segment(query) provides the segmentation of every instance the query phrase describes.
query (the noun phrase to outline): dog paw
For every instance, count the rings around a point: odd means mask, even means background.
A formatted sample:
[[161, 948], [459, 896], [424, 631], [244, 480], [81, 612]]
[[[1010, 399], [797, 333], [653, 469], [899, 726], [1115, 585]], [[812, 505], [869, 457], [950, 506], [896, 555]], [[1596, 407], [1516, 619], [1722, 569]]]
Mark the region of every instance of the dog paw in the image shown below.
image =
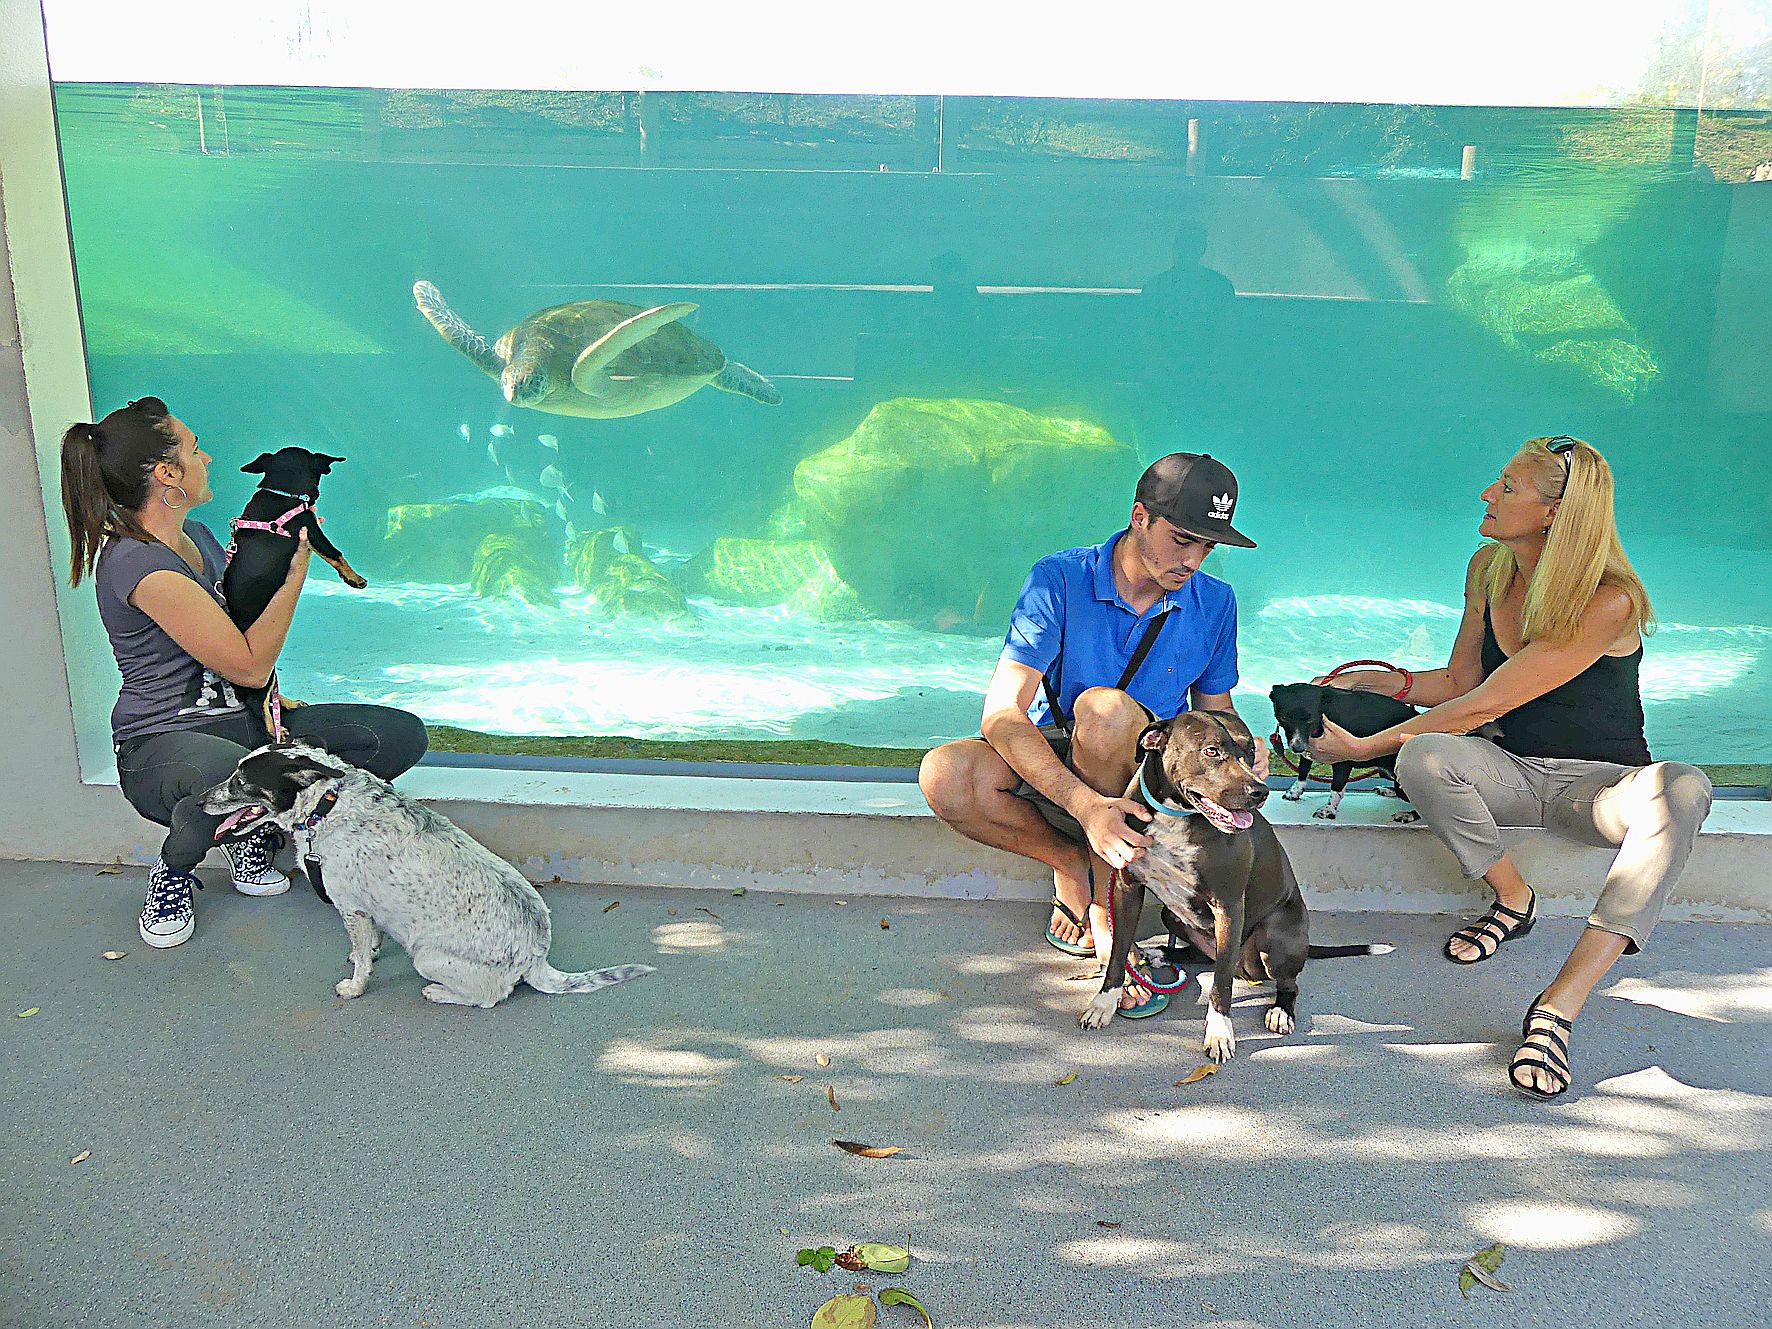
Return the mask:
[[1265, 1023], [1268, 1030], [1276, 1034], [1285, 1035], [1292, 1033], [1295, 1027], [1295, 1021], [1293, 1016], [1281, 1007], [1276, 1005], [1270, 1008], [1266, 1015]]
[[1337, 813], [1335, 809], [1326, 806], [1316, 810], [1312, 815], [1315, 819], [1329, 820], [1333, 820], [1337, 818]]
[[359, 576], [343, 578], [347, 585], [353, 589], [363, 589], [367, 588], [368, 584], [367, 580]]
[[1099, 1029], [1105, 1027], [1114, 1017], [1119, 1008], [1121, 988], [1115, 987], [1103, 991], [1094, 996], [1079, 1018], [1079, 1025], [1085, 1029]]
[[340, 998], [353, 999], [361, 996], [366, 989], [367, 981], [358, 982], [352, 979], [345, 979], [335, 984], [335, 991]]
[[1214, 1062], [1222, 1064], [1234, 1057], [1236, 1042], [1231, 1020], [1214, 1009], [1209, 1008], [1205, 1022], [1206, 1031], [1202, 1046], [1204, 1051]]
[[1302, 800], [1304, 790], [1296, 787], [1283, 793], [1281, 796], [1284, 801], [1296, 802]]
[[1420, 820], [1420, 814], [1411, 808], [1393, 814], [1391, 820], [1398, 824], [1412, 824]]

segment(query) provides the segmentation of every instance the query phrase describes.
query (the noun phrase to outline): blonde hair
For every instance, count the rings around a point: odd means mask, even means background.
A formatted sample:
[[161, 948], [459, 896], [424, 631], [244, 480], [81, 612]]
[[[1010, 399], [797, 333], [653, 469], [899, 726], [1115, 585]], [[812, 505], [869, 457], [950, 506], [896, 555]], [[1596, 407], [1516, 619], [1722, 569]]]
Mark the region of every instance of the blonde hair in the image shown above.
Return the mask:
[[[1594, 593], [1603, 585], [1614, 585], [1630, 596], [1637, 632], [1646, 636], [1655, 630], [1654, 612], [1646, 590], [1621, 545], [1614, 516], [1614, 481], [1610, 466], [1598, 450], [1580, 439], [1563, 455], [1550, 451], [1551, 438], [1530, 439], [1508, 464], [1515, 476], [1532, 485], [1545, 504], [1561, 500], [1549, 526], [1545, 546], [1527, 585], [1522, 622], [1522, 642], [1571, 640]], [[1505, 544], [1491, 544], [1482, 572], [1487, 600], [1492, 605], [1504, 596], [1520, 573], [1517, 557]]]

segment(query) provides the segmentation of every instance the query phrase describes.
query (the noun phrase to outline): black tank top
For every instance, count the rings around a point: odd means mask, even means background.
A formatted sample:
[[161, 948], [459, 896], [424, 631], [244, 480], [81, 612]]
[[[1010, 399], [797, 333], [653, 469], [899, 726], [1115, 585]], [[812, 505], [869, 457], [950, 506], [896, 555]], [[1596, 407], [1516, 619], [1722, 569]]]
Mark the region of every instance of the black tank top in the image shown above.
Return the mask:
[[[1496, 745], [1518, 756], [1603, 761], [1632, 766], [1646, 766], [1652, 761], [1644, 735], [1644, 719], [1639, 686], [1639, 668], [1644, 652], [1642, 646], [1624, 657], [1603, 655], [1575, 678], [1501, 716], [1497, 722], [1503, 732]], [[1482, 667], [1485, 679], [1509, 658], [1500, 648], [1485, 604]]]

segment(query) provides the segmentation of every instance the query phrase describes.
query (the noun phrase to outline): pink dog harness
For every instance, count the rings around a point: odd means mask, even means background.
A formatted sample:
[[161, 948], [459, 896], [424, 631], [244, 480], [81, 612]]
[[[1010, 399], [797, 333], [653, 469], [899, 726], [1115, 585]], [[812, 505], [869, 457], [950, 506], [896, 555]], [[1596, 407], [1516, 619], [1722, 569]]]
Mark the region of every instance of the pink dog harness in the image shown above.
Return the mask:
[[[239, 530], [259, 530], [295, 540], [298, 534], [286, 528], [287, 524], [305, 512], [316, 513], [311, 496], [268, 489], [259, 491], [297, 500], [296, 505], [271, 521], [255, 521], [237, 517], [230, 522], [231, 539], [224, 552], [224, 569], [231, 563], [237, 551]], [[269, 698], [271, 717], [271, 736], [274, 742], [282, 743], [286, 737], [282, 722], [282, 702], [274, 672], [269, 685]]]

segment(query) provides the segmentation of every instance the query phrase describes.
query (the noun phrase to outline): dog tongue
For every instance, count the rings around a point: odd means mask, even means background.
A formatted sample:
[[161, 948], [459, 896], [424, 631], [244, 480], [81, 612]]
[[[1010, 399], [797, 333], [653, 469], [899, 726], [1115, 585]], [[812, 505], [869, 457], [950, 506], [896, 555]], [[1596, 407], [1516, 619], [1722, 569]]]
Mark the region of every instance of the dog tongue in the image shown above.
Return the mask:
[[1232, 823], [1238, 830], [1248, 829], [1253, 823], [1253, 814], [1247, 810], [1237, 810], [1230, 813]]
[[214, 838], [218, 840], [227, 834], [241, 822], [261, 813], [262, 809], [254, 805], [236, 810], [226, 818], [216, 829]]

